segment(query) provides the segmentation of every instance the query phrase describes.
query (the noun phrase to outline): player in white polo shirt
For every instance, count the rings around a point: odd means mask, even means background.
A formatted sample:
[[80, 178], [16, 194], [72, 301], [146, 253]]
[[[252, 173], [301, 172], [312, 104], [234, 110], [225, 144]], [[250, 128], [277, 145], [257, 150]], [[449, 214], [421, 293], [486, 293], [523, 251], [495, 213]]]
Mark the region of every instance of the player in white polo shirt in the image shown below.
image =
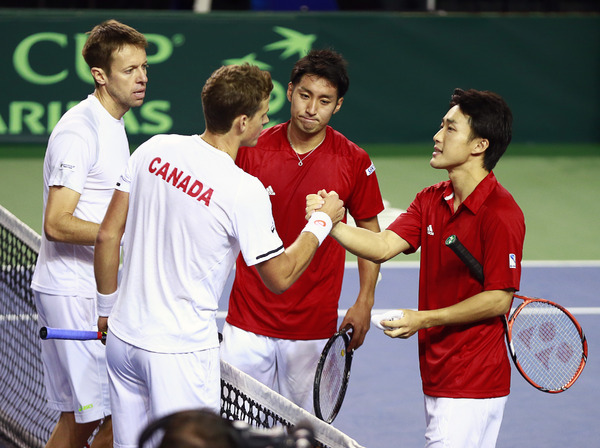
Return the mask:
[[[283, 292], [300, 276], [334, 223], [342, 218], [345, 209], [335, 192], [327, 198], [325, 209], [306, 225], [305, 230], [287, 250], [276, 232], [267, 191], [259, 180], [241, 170], [234, 162], [239, 146], [254, 146], [267, 119], [268, 102], [272, 86], [270, 74], [247, 64], [219, 68], [207, 81], [201, 94], [207, 130], [203, 134], [190, 136], [164, 135], [154, 137], [136, 150], [118, 184], [96, 241], [95, 268], [98, 291], [99, 316], [108, 316], [107, 358], [114, 425], [115, 447], [135, 447], [141, 431], [152, 420], [180, 410], [208, 407], [218, 412], [220, 408], [220, 370], [218, 332], [215, 318], [221, 293], [240, 250], [247, 264], [256, 267], [266, 285], [275, 292]], [[125, 238], [122, 281], [117, 291], [119, 242], [124, 232]], [[99, 318], [99, 329], [107, 328], [107, 318]]]
[[[129, 146], [122, 117], [131, 107], [142, 106], [147, 82], [146, 38], [133, 28], [111, 19], [98, 25], [91, 31], [82, 52], [95, 81], [95, 92], [64, 114], [50, 136], [43, 166], [44, 212], [42, 242], [32, 282], [40, 326], [88, 330], [94, 329], [97, 323], [96, 304], [96, 290], [93, 271], [93, 247], [99, 227], [112, 196], [114, 186], [129, 158]], [[62, 412], [46, 448], [82, 447], [103, 418], [111, 415], [109, 400], [104, 346], [100, 343], [48, 340], [41, 345], [45, 387], [49, 408]], [[93, 447], [112, 447], [112, 431], [109, 418], [105, 418], [104, 423], [94, 440]]]

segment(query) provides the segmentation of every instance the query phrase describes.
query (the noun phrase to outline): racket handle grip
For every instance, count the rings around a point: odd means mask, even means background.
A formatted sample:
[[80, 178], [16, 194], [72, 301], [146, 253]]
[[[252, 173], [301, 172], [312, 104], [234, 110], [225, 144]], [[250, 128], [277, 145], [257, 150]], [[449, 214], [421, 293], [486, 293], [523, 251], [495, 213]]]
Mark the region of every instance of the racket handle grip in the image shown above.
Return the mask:
[[50, 339], [79, 340], [105, 340], [106, 335], [103, 332], [87, 330], [83, 330], [63, 329], [47, 327], [42, 327], [39, 332], [40, 338], [45, 340]]
[[484, 276], [483, 269], [481, 265], [478, 261], [465, 247], [460, 241], [456, 235], [452, 235], [446, 239], [445, 243], [459, 258], [469, 269], [474, 276], [480, 283], [484, 284]]

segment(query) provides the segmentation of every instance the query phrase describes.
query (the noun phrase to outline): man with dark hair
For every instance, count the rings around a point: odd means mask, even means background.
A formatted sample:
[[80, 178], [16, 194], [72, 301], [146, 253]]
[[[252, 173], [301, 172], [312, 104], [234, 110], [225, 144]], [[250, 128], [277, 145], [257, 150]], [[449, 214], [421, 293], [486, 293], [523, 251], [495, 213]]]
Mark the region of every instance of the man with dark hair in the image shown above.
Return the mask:
[[[265, 130], [261, 135], [256, 148], [240, 148], [236, 162], [240, 167], [260, 180], [269, 193], [276, 227], [285, 244], [291, 243], [302, 230], [301, 218], [306, 195], [324, 189], [337, 192], [358, 226], [379, 232], [378, 215], [384, 208], [373, 164], [365, 151], [328, 125], [333, 115], [340, 110], [349, 85], [346, 62], [340, 54], [331, 50], [313, 50], [295, 64], [288, 84], [287, 97], [291, 104], [291, 119], [287, 122]], [[223, 330], [222, 356], [227, 361], [309, 411], [313, 411], [312, 388], [317, 362], [327, 339], [333, 335], [338, 327], [338, 306], [345, 264], [345, 250], [330, 238], [326, 238], [309, 269], [282, 297], [276, 297], [263, 285], [258, 271], [238, 257], [235, 279], [230, 297], [227, 320]], [[340, 326], [353, 325], [353, 334], [350, 350], [360, 347], [368, 330], [379, 266], [359, 258], [360, 290], [356, 302], [348, 311]]]
[[[113, 19], [93, 27], [84, 46], [82, 53], [90, 68], [95, 84], [94, 93], [64, 114], [50, 136], [44, 162], [44, 206], [42, 244], [32, 283], [40, 326], [91, 330], [96, 324], [95, 286], [93, 274], [93, 244], [119, 174], [126, 165], [130, 152], [122, 116], [132, 107], [141, 106], [145, 96], [147, 77], [146, 38], [136, 30]], [[62, 412], [46, 447], [82, 447], [103, 418], [110, 416], [104, 345], [77, 341], [45, 341], [42, 347], [45, 386], [50, 408]], [[112, 446], [112, 430], [109, 417], [94, 439], [93, 447]]]
[[[403, 309], [379, 323], [390, 337], [408, 338], [418, 332], [420, 369], [425, 397], [427, 447], [493, 447], [497, 439], [510, 386], [510, 366], [504, 341], [503, 319], [510, 309], [513, 295], [519, 288], [525, 227], [523, 213], [509, 192], [500, 185], [492, 171], [511, 140], [512, 113], [502, 98], [493, 92], [455, 89], [449, 108], [434, 139], [434, 151], [430, 163], [433, 168], [448, 170], [449, 180], [423, 189], [407, 209], [384, 231], [376, 233], [338, 223], [330, 235], [355, 255], [381, 263], [401, 253], [411, 253], [421, 247], [421, 261], [418, 311]], [[444, 242], [451, 235], [455, 235], [483, 266], [485, 284], [481, 285], [464, 264]], [[308, 215], [319, 207], [320, 196], [309, 197]]]
[[[213, 410], [205, 409], [194, 409], [173, 413], [152, 422], [144, 429], [139, 439], [138, 448], [147, 448], [154, 445], [160, 448], [243, 448], [238, 441], [238, 436], [231, 420], [222, 417]], [[157, 446], [156, 436], [162, 433], [161, 441]]]
[[[304, 213], [299, 217], [303, 230], [294, 241], [284, 246], [276, 230], [267, 193], [259, 181], [236, 166], [234, 160], [241, 145], [254, 146], [268, 118], [269, 95], [273, 87], [270, 74], [248, 64], [222, 67], [213, 73], [202, 90], [202, 104], [206, 119], [206, 129], [200, 136], [158, 135], [143, 143], [130, 158], [127, 168], [120, 178], [96, 241], [94, 267], [98, 292], [98, 329], [108, 331], [106, 346], [111, 405], [114, 418], [115, 447], [133, 447], [147, 422], [177, 411], [206, 407], [216, 412], [220, 410], [220, 372], [218, 331], [216, 321], [218, 302], [238, 254], [258, 271], [265, 286], [276, 295], [284, 291], [304, 272], [332, 224], [342, 219], [345, 211], [336, 193], [329, 194], [323, 212], [306, 223]], [[123, 280], [118, 286], [119, 244], [124, 234]]]

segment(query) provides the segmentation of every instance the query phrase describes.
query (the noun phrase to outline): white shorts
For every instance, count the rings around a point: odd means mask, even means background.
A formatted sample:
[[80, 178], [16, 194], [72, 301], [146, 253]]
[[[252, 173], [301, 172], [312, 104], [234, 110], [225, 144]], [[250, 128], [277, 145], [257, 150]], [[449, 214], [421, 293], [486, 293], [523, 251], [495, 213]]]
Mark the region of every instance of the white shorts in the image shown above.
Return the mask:
[[[41, 355], [44, 372], [44, 381], [49, 408], [61, 412], [74, 412], [75, 421], [79, 423], [93, 422], [111, 414], [110, 407], [105, 352], [105, 346], [99, 341], [46, 340], [41, 342], [42, 349]], [[94, 299], [71, 296], [61, 296], [46, 294], [34, 291], [39, 325], [56, 328], [91, 330], [97, 331], [97, 317]]]
[[188, 353], [160, 353], [143, 350], [120, 340], [109, 330], [107, 337], [107, 357], [111, 402], [113, 413], [113, 426], [114, 448], [137, 448], [139, 436], [148, 423], [164, 416], [178, 411], [202, 408], [207, 408], [220, 412], [220, 370], [219, 349], [217, 348]]
[[321, 353], [328, 339], [310, 340], [292, 340], [273, 338], [252, 333], [231, 325], [226, 322], [223, 328], [223, 341], [221, 345], [221, 358], [279, 393], [283, 396], [309, 412], [314, 413], [313, 398], [313, 386], [316, 369]]
[[426, 441], [425, 448], [491, 448], [495, 447], [501, 424], [507, 396], [503, 397], [482, 399], [463, 399], [425, 396], [426, 432], [425, 437]]

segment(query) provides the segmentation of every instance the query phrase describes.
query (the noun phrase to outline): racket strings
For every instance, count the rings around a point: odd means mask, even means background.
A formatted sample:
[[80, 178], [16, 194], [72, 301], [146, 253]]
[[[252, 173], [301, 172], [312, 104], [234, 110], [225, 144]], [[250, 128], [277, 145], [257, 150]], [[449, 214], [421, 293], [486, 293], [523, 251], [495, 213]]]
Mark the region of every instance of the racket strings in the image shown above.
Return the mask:
[[337, 412], [337, 403], [344, 395], [340, 393], [344, 385], [344, 373], [346, 366], [346, 345], [343, 337], [337, 337], [330, 348], [324, 363], [319, 391], [321, 414], [326, 421], [330, 419], [333, 414]]
[[582, 337], [577, 326], [565, 312], [549, 303], [543, 302], [530, 302], [524, 306], [514, 318], [512, 326], [512, 343], [516, 361], [524, 373], [534, 382], [544, 389], [551, 391], [558, 391], [564, 389], [576, 377], [582, 366], [584, 353]]

